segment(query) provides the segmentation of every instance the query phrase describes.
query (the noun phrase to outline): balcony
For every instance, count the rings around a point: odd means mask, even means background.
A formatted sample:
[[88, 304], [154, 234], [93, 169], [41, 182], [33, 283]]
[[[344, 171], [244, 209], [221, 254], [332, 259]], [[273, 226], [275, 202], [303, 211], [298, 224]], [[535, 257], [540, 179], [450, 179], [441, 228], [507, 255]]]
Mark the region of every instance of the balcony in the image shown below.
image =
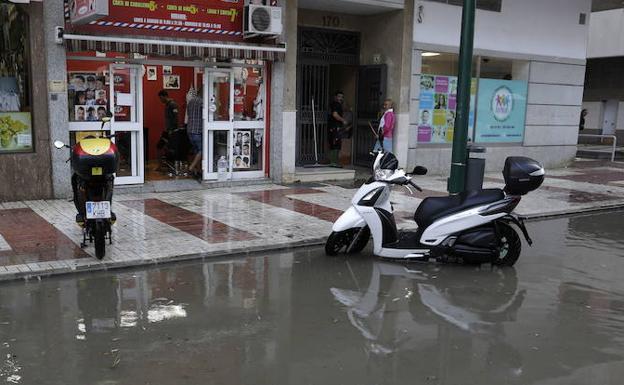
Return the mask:
[[372, 15], [392, 11], [404, 9], [404, 0], [299, 0], [299, 8], [354, 15]]

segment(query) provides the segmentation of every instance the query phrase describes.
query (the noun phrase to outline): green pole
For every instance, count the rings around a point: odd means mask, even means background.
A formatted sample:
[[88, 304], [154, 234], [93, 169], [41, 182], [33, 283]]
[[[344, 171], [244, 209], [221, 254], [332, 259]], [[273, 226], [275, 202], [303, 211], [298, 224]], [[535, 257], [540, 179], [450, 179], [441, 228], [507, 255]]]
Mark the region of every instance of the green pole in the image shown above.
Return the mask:
[[457, 104], [455, 126], [453, 139], [451, 173], [448, 183], [448, 190], [450, 194], [458, 194], [464, 190], [466, 174], [467, 148], [467, 140], [469, 120], [471, 85], [472, 72], [471, 68], [472, 64], [474, 34], [475, 12], [475, 8], [476, 0], [464, 0], [462, 15], [461, 36], [459, 58], [458, 89], [457, 94]]

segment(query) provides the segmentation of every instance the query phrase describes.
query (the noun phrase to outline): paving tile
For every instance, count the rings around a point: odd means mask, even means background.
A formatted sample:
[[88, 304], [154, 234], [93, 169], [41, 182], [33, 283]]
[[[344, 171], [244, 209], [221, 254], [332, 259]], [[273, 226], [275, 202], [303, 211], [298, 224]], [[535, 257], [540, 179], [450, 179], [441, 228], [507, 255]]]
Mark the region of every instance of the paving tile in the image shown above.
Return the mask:
[[207, 217], [156, 199], [145, 199], [147, 200], [124, 201], [122, 204], [143, 213], [168, 225], [193, 235], [210, 243], [221, 243], [225, 242], [238, 241], [256, 238], [253, 235], [241, 230], [231, 227]]

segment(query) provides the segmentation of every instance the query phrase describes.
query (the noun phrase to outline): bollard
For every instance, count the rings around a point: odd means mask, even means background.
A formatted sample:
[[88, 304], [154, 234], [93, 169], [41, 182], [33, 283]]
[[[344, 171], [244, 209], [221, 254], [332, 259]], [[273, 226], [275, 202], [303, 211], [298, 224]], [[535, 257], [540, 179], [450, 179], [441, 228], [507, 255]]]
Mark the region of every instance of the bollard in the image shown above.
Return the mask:
[[[468, 157], [466, 164], [466, 175], [464, 191], [477, 190], [481, 190], [483, 187], [483, 183], [485, 168], [485, 158], [486, 148], [484, 147], [471, 145], [467, 147]], [[480, 154], [472, 157], [470, 154]]]

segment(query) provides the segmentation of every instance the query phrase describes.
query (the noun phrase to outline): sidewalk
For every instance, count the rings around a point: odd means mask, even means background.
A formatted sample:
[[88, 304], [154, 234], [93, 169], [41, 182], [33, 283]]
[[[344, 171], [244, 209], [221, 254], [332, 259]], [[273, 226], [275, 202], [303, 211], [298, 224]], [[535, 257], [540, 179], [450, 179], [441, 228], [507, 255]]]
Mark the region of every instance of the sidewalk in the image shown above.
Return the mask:
[[[332, 223], [349, 205], [355, 189], [320, 183], [302, 186], [263, 185], [178, 192], [116, 195], [114, 205], [118, 220], [114, 228], [112, 245], [107, 245], [107, 256], [101, 261], [95, 259], [93, 245], [81, 250], [79, 246], [82, 237], [80, 228], [75, 224], [73, 203], [61, 200], [0, 203], [0, 280], [46, 276], [57, 274], [152, 264], [190, 259], [207, 258], [321, 244], [331, 231]], [[516, 212], [531, 219], [624, 207], [624, 164], [595, 161], [578, 161], [570, 168], [547, 171], [547, 178], [542, 187], [522, 201]], [[415, 227], [412, 216], [420, 201], [427, 196], [446, 194], [446, 180], [442, 177], [418, 177], [417, 182], [425, 191], [412, 196], [397, 187], [392, 195], [400, 227]], [[502, 174], [496, 173], [486, 175], [486, 187], [503, 187]]]

